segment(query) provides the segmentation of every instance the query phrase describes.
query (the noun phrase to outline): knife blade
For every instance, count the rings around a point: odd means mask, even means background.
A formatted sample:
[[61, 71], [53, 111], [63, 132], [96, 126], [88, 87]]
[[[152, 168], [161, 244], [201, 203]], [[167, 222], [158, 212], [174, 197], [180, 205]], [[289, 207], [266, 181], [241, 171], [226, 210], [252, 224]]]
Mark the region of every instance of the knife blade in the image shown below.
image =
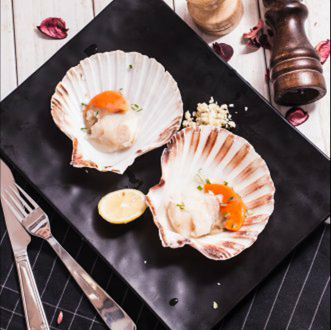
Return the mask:
[[4, 215], [4, 218], [15, 259], [20, 285], [22, 296], [24, 311], [28, 330], [35, 330], [39, 329], [44, 330], [49, 330], [47, 319], [43, 308], [37, 287], [30, 264], [27, 252], [27, 248], [31, 240], [30, 236], [12, 211], [8, 204], [8, 199], [6, 199], [6, 192], [9, 188], [18, 193], [18, 191], [15, 185], [15, 180], [11, 171], [7, 165], [0, 159], [0, 178], [1, 202]]

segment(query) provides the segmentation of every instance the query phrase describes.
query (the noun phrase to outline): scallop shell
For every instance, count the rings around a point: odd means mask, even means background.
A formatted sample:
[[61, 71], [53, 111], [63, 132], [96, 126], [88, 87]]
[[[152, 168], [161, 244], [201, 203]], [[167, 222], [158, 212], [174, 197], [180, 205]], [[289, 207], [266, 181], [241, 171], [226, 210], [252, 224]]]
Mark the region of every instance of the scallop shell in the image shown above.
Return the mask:
[[[175, 133], [179, 130], [183, 115], [183, 105], [179, 89], [176, 82], [160, 63], [153, 59], [138, 53], [127, 53], [120, 51], [113, 51], [94, 55], [81, 61], [79, 65], [70, 69], [62, 80], [57, 86], [51, 101], [51, 113], [56, 124], [73, 142], [72, 165], [76, 167], [85, 167], [94, 168], [101, 171], [110, 171], [123, 174], [128, 166], [132, 165], [137, 157], [163, 145], [167, 143]], [[95, 149], [81, 129], [85, 126], [83, 115], [82, 103], [88, 103], [95, 95], [108, 90], [121, 91], [131, 104], [139, 104], [144, 110], [136, 114], [139, 118], [139, 128], [137, 140], [131, 148], [123, 151], [108, 153]]]
[[[257, 240], [258, 236], [265, 228], [274, 209], [274, 201], [275, 187], [268, 168], [264, 160], [245, 139], [235, 135], [224, 129], [207, 126], [196, 128], [187, 128], [177, 133], [171, 140], [163, 153], [161, 162], [162, 166], [162, 177], [160, 183], [149, 191], [147, 198], [147, 202], [152, 212], [155, 223], [159, 230], [160, 238], [164, 247], [179, 248], [189, 245], [196, 249], [208, 258], [216, 260], [226, 260], [236, 256], [249, 247]], [[176, 194], [180, 188], [192, 186], [192, 182], [196, 182], [193, 188], [200, 186], [196, 179], [198, 171], [203, 171], [205, 177], [216, 183], [228, 182], [243, 199], [249, 212], [243, 227], [237, 232], [224, 231], [219, 233], [198, 238], [191, 238], [183, 237], [174, 230], [167, 217], [166, 207], [172, 195]]]

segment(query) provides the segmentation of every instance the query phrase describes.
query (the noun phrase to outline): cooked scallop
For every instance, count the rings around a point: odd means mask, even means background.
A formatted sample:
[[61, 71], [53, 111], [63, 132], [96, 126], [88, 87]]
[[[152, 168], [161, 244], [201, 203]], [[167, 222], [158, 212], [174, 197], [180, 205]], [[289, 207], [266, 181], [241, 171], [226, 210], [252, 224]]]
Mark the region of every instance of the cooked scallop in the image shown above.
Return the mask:
[[121, 174], [140, 156], [167, 143], [180, 127], [183, 116], [183, 105], [179, 89], [176, 82], [160, 63], [153, 59], [138, 53], [127, 53], [120, 51], [116, 51], [94, 55], [81, 61], [79, 65], [70, 69], [64, 78], [57, 86], [51, 102], [52, 115], [56, 125], [73, 141], [73, 148], [71, 164], [76, 167], [85, 167], [94, 168], [100, 171], [111, 171]]
[[266, 226], [274, 209], [274, 201], [275, 187], [266, 163], [248, 142], [224, 129], [206, 126], [195, 128], [188, 128], [179, 132], [173, 137], [164, 151], [161, 159], [162, 175], [160, 183], [156, 187], [151, 188], [147, 196], [147, 203], [151, 210], [158, 229], [161, 241], [164, 247], [178, 248], [189, 245], [196, 249], [208, 258], [215, 260], [226, 260], [234, 257], [253, 245]]

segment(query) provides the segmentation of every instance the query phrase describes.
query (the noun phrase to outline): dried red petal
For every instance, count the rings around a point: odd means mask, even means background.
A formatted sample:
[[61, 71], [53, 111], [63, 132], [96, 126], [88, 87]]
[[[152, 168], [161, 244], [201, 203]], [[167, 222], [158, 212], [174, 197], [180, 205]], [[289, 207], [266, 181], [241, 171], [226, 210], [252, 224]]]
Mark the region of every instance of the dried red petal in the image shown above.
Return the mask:
[[64, 312], [60, 311], [57, 319], [57, 324], [60, 325], [62, 323], [63, 319], [63, 313]]
[[248, 33], [244, 33], [242, 37], [248, 47], [256, 49], [259, 49], [261, 46], [261, 44], [259, 40], [260, 38], [263, 34], [264, 24], [264, 22], [261, 18], [256, 26], [254, 27]]
[[213, 48], [214, 50], [223, 60], [227, 62], [231, 59], [234, 54], [234, 49], [229, 45], [228, 44], [215, 42], [213, 45]]
[[286, 114], [286, 118], [293, 126], [297, 126], [301, 125], [306, 122], [309, 118], [309, 114], [301, 108], [291, 108]]
[[41, 25], [37, 27], [42, 33], [54, 39], [63, 39], [67, 37], [69, 33], [67, 33], [69, 29], [66, 28], [66, 24], [64, 20], [60, 18], [51, 17], [42, 21]]
[[321, 41], [316, 47], [317, 52], [318, 52], [321, 59], [321, 63], [323, 64], [326, 62], [330, 55], [330, 40], [325, 40], [327, 41]]
[[258, 34], [264, 27], [264, 22], [261, 18], [256, 26], [254, 27], [249, 31], [251, 32], [245, 33], [243, 34], [243, 38], [246, 39], [250, 39], [255, 38]]

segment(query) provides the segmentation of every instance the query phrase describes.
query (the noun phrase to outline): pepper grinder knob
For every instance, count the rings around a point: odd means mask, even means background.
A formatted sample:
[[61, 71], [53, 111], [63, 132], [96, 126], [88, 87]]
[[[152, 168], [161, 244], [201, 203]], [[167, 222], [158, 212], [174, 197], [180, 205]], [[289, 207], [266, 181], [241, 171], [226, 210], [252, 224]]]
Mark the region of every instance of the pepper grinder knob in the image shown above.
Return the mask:
[[280, 105], [284, 105], [288, 106], [309, 104], [318, 100], [325, 96], [327, 91], [322, 67], [318, 53], [309, 41], [305, 31], [305, 22], [308, 16], [308, 9], [300, 0], [264, 0], [264, 5], [268, 9], [265, 15], [266, 23], [273, 29], [274, 35], [274, 43], [272, 52], [270, 68], [271, 72], [271, 80], [273, 84], [275, 102]]

